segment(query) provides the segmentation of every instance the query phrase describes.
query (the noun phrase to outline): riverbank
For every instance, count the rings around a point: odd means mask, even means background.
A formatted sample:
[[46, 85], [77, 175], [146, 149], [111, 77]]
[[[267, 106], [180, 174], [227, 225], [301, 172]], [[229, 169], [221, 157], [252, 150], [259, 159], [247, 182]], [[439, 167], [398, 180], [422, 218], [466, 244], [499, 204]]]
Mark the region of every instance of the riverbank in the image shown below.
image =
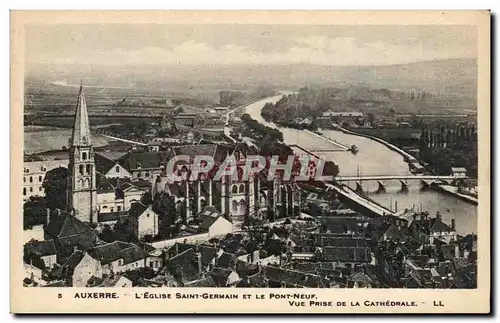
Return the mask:
[[363, 134], [348, 130], [337, 125], [335, 128], [340, 131], [347, 134], [358, 136], [373, 140], [381, 144], [382, 144], [391, 150], [396, 152], [402, 156], [403, 156], [405, 162], [410, 163], [416, 164], [421, 167], [424, 168], [424, 166], [413, 156], [402, 149], [380, 138], [373, 136], [365, 134]]
[[438, 185], [431, 185], [430, 187], [435, 190], [457, 198], [462, 199], [461, 200], [471, 204], [478, 205], [478, 199], [472, 196], [464, 194], [462, 194], [458, 192], [458, 188], [454, 186], [448, 185], [436, 184]]

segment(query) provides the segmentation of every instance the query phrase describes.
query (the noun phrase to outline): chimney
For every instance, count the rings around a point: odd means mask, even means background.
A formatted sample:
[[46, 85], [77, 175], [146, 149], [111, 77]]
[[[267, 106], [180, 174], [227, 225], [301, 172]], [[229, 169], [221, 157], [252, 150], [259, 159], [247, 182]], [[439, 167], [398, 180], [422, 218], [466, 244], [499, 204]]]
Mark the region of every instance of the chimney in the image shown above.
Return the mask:
[[202, 273], [202, 258], [201, 253], [197, 253], [196, 256], [197, 257], [198, 271], [201, 276]]
[[456, 225], [455, 218], [452, 218], [451, 221], [451, 230], [454, 231], [456, 230]]
[[50, 208], [47, 208], [46, 211], [46, 225], [49, 225], [50, 221], [51, 212]]
[[460, 249], [458, 244], [455, 244], [455, 258], [459, 258], [460, 256]]

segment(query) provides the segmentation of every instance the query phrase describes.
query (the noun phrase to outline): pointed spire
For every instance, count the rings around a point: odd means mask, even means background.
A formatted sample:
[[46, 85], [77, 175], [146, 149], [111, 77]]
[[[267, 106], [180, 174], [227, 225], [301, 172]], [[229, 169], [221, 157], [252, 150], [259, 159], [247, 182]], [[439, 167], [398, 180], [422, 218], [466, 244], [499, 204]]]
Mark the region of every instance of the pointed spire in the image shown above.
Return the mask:
[[81, 83], [78, 98], [76, 109], [75, 119], [74, 124], [71, 143], [72, 143], [72, 146], [90, 146], [91, 144], [90, 129], [86, 102], [84, 94], [82, 82]]

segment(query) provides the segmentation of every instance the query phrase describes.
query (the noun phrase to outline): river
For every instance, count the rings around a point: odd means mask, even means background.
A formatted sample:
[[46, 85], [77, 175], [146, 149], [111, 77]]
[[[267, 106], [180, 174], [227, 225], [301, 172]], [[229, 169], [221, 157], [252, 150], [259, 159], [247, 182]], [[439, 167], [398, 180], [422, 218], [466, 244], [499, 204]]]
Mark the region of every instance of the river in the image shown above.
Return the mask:
[[[428, 211], [433, 215], [438, 211], [441, 213], [444, 221], [450, 223], [452, 218], [456, 218], [456, 229], [459, 234], [477, 233], [477, 206], [444, 194], [429, 190], [422, 191], [419, 180], [408, 181], [409, 193], [400, 193], [401, 185], [399, 181], [385, 181], [386, 187], [386, 193], [375, 193], [378, 185], [375, 181], [362, 183], [364, 189], [371, 198], [386, 207], [399, 211], [407, 208]], [[327, 160], [333, 160], [340, 168], [340, 176], [364, 175], [403, 175], [410, 174], [408, 166], [401, 155], [389, 149], [384, 145], [369, 139], [332, 130], [322, 130], [324, 136], [348, 146], [355, 145], [360, 149], [356, 155], [349, 152], [322, 152], [316, 153]], [[311, 151], [329, 148], [338, 148], [320, 138], [300, 130], [278, 127], [273, 123], [266, 122], [261, 116], [261, 110], [266, 102], [276, 103], [282, 96], [280, 95], [261, 100], [246, 107], [245, 111], [254, 119], [270, 127], [278, 128], [282, 131], [285, 143], [290, 144], [296, 144]], [[355, 188], [355, 183], [348, 183], [351, 187]]]

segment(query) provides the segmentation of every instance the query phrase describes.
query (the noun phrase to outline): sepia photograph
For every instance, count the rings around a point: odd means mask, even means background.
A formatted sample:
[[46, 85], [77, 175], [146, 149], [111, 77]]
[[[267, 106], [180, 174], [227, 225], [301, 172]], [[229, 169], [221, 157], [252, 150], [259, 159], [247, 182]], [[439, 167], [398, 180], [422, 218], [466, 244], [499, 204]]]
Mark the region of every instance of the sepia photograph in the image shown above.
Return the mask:
[[[271, 303], [278, 312], [467, 311], [469, 303], [471, 311], [489, 311], [490, 224], [489, 175], [489, 12], [418, 13], [307, 12], [234, 12], [117, 14], [81, 12], [12, 12], [12, 137], [12, 207], [11, 221], [12, 263], [13, 309], [35, 311], [72, 312], [58, 301], [68, 301], [83, 312], [88, 301], [100, 302], [100, 313], [126, 305], [137, 311], [140, 302], [156, 307], [149, 312], [189, 312], [196, 304], [198, 313], [210, 312], [208, 301], [221, 311], [272, 312]], [[55, 305], [28, 305], [20, 300], [32, 292]], [[460, 298], [461, 307], [450, 300]]]

